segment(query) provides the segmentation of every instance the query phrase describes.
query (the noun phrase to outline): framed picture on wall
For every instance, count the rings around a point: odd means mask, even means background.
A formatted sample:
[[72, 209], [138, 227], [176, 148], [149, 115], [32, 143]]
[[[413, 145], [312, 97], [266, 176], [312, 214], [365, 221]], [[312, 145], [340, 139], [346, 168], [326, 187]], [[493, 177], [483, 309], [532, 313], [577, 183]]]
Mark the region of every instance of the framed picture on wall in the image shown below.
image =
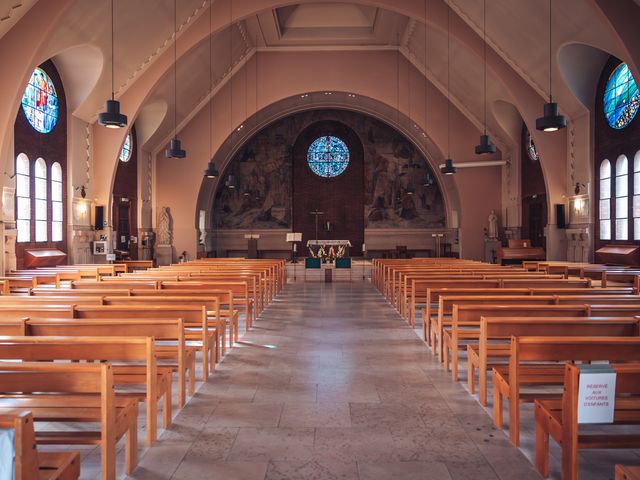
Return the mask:
[[588, 195], [578, 195], [569, 197], [569, 224], [582, 224], [589, 223], [589, 199]]

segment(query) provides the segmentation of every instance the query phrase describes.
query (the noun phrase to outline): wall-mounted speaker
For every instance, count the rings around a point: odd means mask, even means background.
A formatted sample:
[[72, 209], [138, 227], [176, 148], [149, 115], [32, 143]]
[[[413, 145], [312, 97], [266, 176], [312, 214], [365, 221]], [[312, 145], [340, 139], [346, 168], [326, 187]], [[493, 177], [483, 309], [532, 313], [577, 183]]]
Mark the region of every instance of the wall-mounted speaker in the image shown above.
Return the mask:
[[563, 229], [567, 228], [566, 224], [565, 213], [565, 205], [563, 204], [557, 204], [555, 205], [556, 215], [556, 224], [557, 228], [562, 229]]
[[95, 222], [95, 230], [103, 230], [104, 226], [104, 206], [100, 205], [96, 205], [95, 208], [95, 216], [94, 214]]

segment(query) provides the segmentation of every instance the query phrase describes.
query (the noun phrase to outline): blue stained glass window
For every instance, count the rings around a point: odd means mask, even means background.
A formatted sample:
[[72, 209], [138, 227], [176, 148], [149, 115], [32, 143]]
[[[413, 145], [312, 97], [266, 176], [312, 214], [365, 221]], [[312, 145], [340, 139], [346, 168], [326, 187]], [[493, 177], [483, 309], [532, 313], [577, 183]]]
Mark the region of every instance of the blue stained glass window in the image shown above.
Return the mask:
[[48, 133], [52, 131], [56, 124], [58, 117], [58, 97], [52, 80], [42, 69], [36, 68], [33, 72], [22, 98], [22, 108], [27, 119], [33, 128], [40, 133]]
[[307, 162], [311, 170], [320, 177], [329, 178], [338, 176], [344, 172], [348, 165], [350, 157], [348, 148], [344, 141], [337, 137], [333, 136], [322, 136], [313, 141], [308, 149], [307, 158]]
[[609, 125], [615, 129], [621, 129], [626, 127], [634, 118], [640, 106], [640, 94], [636, 83], [626, 63], [621, 63], [612, 73], [609, 78], [606, 85], [604, 95], [604, 112]]
[[120, 161], [125, 163], [129, 161], [131, 157], [131, 135], [129, 132], [125, 138], [119, 157]]

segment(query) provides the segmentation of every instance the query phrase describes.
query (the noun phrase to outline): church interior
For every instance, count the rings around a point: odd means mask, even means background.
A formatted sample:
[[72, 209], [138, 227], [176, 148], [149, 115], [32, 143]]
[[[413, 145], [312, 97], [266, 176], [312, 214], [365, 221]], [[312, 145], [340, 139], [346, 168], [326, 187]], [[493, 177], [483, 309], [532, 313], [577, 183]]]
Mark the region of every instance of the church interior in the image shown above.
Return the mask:
[[0, 0], [0, 160], [4, 163], [0, 217], [0, 480], [154, 479], [287, 480], [565, 480], [640, 480], [640, 89], [640, 0]]

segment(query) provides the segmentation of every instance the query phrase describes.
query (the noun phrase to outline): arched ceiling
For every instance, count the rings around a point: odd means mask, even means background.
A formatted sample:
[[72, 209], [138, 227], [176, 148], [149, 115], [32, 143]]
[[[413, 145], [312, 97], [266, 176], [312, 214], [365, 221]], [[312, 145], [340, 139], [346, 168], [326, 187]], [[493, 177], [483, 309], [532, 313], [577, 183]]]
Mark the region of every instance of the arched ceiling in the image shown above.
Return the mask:
[[[451, 7], [455, 15], [480, 35], [482, 31], [482, 2], [475, 0], [429, 0], [426, 6], [419, 0], [390, 2], [381, 0], [336, 1], [302, 0], [294, 1], [252, 0], [243, 6], [253, 12], [240, 19], [236, 18], [232, 27], [215, 32], [213, 44], [213, 91], [235, 74], [235, 67], [257, 50], [273, 51], [362, 50], [398, 50], [436, 86], [443, 92], [447, 83], [446, 35], [441, 26], [426, 25], [417, 19], [427, 7], [427, 21], [443, 2]], [[542, 100], [548, 93], [548, 3], [525, 0], [493, 0], [487, 3], [487, 42], [489, 50], [500, 56]], [[58, 61], [63, 78], [73, 78], [73, 88], [86, 89], [71, 106], [74, 115], [88, 122], [94, 122], [111, 90], [109, 1], [76, 0], [48, 40], [41, 62], [79, 45], [88, 45], [104, 57], [104, 67], [97, 79], [87, 78], [93, 84], [77, 87], [82, 71], [68, 61]], [[115, 88], [117, 97], [129, 89], [161, 55], [173, 46], [174, 34], [173, 0], [115, 0]], [[554, 96], [567, 116], [579, 117], [588, 111], [583, 99], [565, 84], [558, 62], [561, 48], [567, 44], [590, 45], [607, 54], [622, 56], [619, 39], [605, 26], [603, 16], [592, 0], [554, 1], [554, 53], [553, 58]], [[143, 147], [150, 151], [161, 148], [173, 129], [174, 111], [179, 125], [184, 125], [205, 102], [212, 89], [209, 80], [208, 42], [204, 41], [178, 59], [178, 107], [173, 100], [173, 75], [165, 75], [153, 88], [145, 102], [150, 105], [162, 101], [167, 105], [167, 114]], [[480, 129], [484, 116], [482, 61], [479, 51], [460, 41], [451, 42], [451, 101]], [[179, 0], [177, 8], [178, 38], [202, 15], [209, 15], [209, 0]], [[0, 40], [37, 1], [0, 0]], [[495, 72], [489, 70], [487, 82], [487, 103], [512, 99]], [[509, 139], [489, 107], [488, 126], [490, 131], [508, 143]], [[213, 0], [225, 6], [232, 4], [223, 0]], [[591, 67], [584, 74], [594, 76]], [[228, 44], [231, 36], [233, 44], [232, 52]], [[425, 54], [425, 34], [428, 48]]]

